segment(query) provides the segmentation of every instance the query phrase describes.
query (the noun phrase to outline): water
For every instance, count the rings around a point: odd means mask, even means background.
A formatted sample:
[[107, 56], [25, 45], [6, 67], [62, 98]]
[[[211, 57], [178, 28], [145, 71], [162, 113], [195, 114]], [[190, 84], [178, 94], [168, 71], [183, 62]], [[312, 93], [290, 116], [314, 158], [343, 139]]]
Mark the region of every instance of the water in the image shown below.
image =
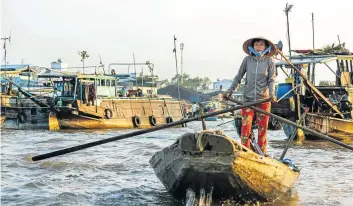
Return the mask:
[[[232, 201], [220, 203], [212, 201], [210, 194], [200, 193], [204, 196], [197, 200], [193, 195], [193, 191], [189, 191], [189, 197], [185, 203], [176, 202], [167, 192], [155, 175], [148, 162], [153, 153], [171, 144], [183, 133], [201, 130], [201, 122], [188, 123], [188, 128], [173, 128], [126, 139], [37, 162], [30, 161], [32, 156], [109, 137], [128, 132], [128, 130], [80, 131], [62, 131], [58, 132], [38, 131], [3, 130], [1, 136], [1, 205], [167, 205], [230, 205]], [[353, 153], [327, 142], [306, 142], [302, 145], [297, 144], [290, 148], [286, 157], [292, 159], [293, 163], [301, 168], [301, 175], [291, 192], [276, 202], [267, 205], [350, 205], [353, 200]], [[285, 144], [283, 140], [285, 137], [282, 131], [269, 131], [269, 155], [279, 158]], [[221, 121], [216, 122], [207, 122], [208, 129], [222, 129], [227, 135], [237, 136], [231, 124], [216, 127]]]

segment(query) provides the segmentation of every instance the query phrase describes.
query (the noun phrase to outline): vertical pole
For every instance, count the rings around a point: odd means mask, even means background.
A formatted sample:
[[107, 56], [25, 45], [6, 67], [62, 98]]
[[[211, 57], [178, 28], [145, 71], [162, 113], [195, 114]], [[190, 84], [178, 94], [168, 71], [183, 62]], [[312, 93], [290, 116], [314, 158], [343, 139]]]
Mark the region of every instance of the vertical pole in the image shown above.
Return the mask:
[[5, 72], [7, 68], [7, 51], [6, 44], [7, 38], [4, 38], [4, 55], [5, 65], [4, 63], [5, 67]]
[[[144, 78], [143, 67], [141, 68], [142, 72], [142, 80], [141, 85], [142, 83], [142, 92], [144, 88], [144, 82], [143, 84]], [[152, 89], [153, 87], [153, 82], [152, 84]], [[153, 77], [152, 76], [152, 78], [153, 78]]]
[[202, 126], [203, 130], [204, 130], [208, 129], [206, 127], [205, 118], [201, 118], [202, 122]]
[[134, 65], [135, 75], [135, 79], [136, 87], [138, 87], [137, 82], [137, 74], [135, 64], [135, 60], [134, 51], [133, 53], [133, 57]]
[[30, 73], [30, 66], [29, 65], [27, 66], [28, 72], [28, 84], [27, 82], [28, 86], [27, 84], [28, 90], [29, 93], [30, 91], [30, 76], [31, 78]]
[[95, 103], [96, 102], [95, 104], [96, 108], [95, 106], [96, 110], [96, 113], [98, 113], [98, 107], [97, 102], [98, 104], [97, 99], [97, 95], [98, 85], [98, 81], [100, 81], [100, 79], [96, 78], [95, 85], [94, 84], [95, 88], [95, 101], [96, 99]]
[[289, 12], [293, 6], [294, 5], [288, 5], [288, 2], [286, 5], [285, 11], [284, 9], [286, 15], [287, 21], [287, 34], [288, 38], [289, 52], [290, 57], [291, 55], [291, 46], [290, 35], [289, 20], [288, 14]]
[[177, 86], [178, 98], [180, 101], [180, 96], [179, 81], [179, 75], [177, 61], [177, 56], [176, 45], [176, 41], [177, 39], [174, 34], [174, 47], [173, 51], [175, 54], [176, 71], [177, 82]]
[[314, 30], [314, 13], [312, 13], [312, 30], [313, 38], [312, 36], [313, 40], [313, 50], [315, 50], [315, 37], [314, 33], [315, 35]]
[[337, 35], [339, 43], [339, 46], [341, 46], [340, 38], [339, 35]]
[[181, 57], [181, 70], [180, 74], [181, 78], [180, 77], [181, 83], [182, 85], [183, 83], [183, 53], [184, 43], [180, 43]]

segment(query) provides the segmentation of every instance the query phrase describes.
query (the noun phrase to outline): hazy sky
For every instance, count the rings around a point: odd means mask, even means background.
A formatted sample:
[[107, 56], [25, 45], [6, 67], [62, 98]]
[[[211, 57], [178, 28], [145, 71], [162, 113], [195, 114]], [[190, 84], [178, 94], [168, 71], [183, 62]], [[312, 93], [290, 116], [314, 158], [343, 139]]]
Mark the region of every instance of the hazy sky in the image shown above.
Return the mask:
[[[71, 66], [79, 66], [81, 62], [77, 51], [86, 49], [90, 55], [87, 61], [87, 65], [99, 65], [99, 53], [104, 64], [120, 62], [133, 62], [132, 53], [135, 52], [136, 62], [144, 62], [148, 60], [155, 64], [155, 72], [162, 78], [169, 78], [175, 75], [175, 61], [173, 51], [173, 34], [177, 37], [178, 60], [180, 60], [179, 43], [184, 42], [184, 71], [194, 76], [207, 76], [214, 80], [218, 78], [233, 78], [236, 74], [242, 59], [245, 55], [242, 49], [243, 42], [250, 37], [259, 36], [267, 37], [275, 43], [282, 39], [284, 43], [284, 50], [288, 50], [286, 35], [286, 18], [284, 13], [285, 1], [263, 0], [242, 1], [228, 0], [209, 1], [201, 0], [180, 0], [176, 1], [160, 0], [21, 0], [2, 0], [1, 13], [1, 37], [8, 36], [11, 30], [12, 41], [8, 48], [8, 61], [12, 64], [20, 63], [23, 58], [25, 63], [49, 67], [50, 63], [60, 57]], [[296, 0], [288, 3], [295, 4], [289, 17], [292, 49], [299, 49], [312, 48], [311, 12], [315, 14], [315, 47], [321, 47], [327, 44], [338, 43], [337, 33], [349, 49], [353, 50], [353, 0], [339, 1]], [[121, 72], [126, 72], [126, 68], [121, 68]]]

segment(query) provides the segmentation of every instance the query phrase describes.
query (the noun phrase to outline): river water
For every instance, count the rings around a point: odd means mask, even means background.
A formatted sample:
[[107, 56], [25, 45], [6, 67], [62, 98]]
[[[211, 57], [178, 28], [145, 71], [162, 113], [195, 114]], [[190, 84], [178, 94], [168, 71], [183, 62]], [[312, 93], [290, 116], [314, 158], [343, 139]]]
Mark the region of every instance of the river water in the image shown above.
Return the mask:
[[[32, 156], [60, 149], [106, 138], [129, 132], [129, 130], [71, 131], [61, 131], [57, 132], [43, 131], [2, 130], [1, 135], [1, 205], [148, 205], [185, 205], [185, 203], [176, 202], [167, 192], [156, 176], [149, 164], [150, 157], [157, 151], [171, 144], [181, 135], [186, 132], [201, 131], [201, 122], [193, 122], [188, 124], [188, 128], [171, 128], [98, 146], [73, 153], [36, 162], [31, 161]], [[289, 150], [286, 157], [291, 159], [301, 170], [301, 174], [292, 191], [274, 203], [267, 203], [267, 205], [353, 205], [353, 152], [326, 142], [308, 142], [301, 144], [296, 143]], [[274, 157], [279, 157], [285, 145], [285, 136], [282, 131], [269, 131], [269, 154]], [[207, 122], [208, 129], [222, 129], [224, 133], [238, 139], [231, 123], [219, 127], [215, 126], [223, 121], [217, 122]], [[226, 203], [212, 202], [211, 205], [234, 204], [230, 202]]]

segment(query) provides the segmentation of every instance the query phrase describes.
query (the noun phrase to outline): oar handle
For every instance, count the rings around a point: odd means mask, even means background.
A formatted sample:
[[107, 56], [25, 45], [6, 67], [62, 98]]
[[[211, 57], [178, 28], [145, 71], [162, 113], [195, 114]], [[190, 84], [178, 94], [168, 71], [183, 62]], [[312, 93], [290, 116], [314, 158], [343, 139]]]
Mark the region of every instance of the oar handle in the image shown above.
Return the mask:
[[[295, 123], [289, 120], [276, 115], [261, 109], [253, 106], [248, 106], [252, 109], [257, 112], [259, 112], [267, 115], [286, 123], [290, 125], [294, 126], [303, 130], [311, 133], [318, 137], [336, 144], [351, 150], [353, 151], [353, 147], [330, 137], [326, 135], [320, 133], [314, 130], [310, 129], [306, 127]], [[240, 102], [232, 98], [228, 97], [227, 99], [232, 102], [239, 104], [242, 104], [242, 102]]]
[[69, 153], [88, 148], [107, 143], [127, 138], [152, 132], [171, 127], [197, 120], [201, 118], [205, 118], [225, 113], [232, 112], [232, 111], [259, 104], [260, 104], [266, 101], [264, 100], [256, 102], [237, 106], [223, 110], [211, 113], [206, 114], [201, 116], [197, 116], [177, 121], [167, 124], [165, 124], [146, 129], [137, 130], [137, 131], [109, 138], [88, 143], [68, 148], [59, 150], [36, 156], [32, 157], [32, 160], [35, 161], [41, 160], [61, 155]]

